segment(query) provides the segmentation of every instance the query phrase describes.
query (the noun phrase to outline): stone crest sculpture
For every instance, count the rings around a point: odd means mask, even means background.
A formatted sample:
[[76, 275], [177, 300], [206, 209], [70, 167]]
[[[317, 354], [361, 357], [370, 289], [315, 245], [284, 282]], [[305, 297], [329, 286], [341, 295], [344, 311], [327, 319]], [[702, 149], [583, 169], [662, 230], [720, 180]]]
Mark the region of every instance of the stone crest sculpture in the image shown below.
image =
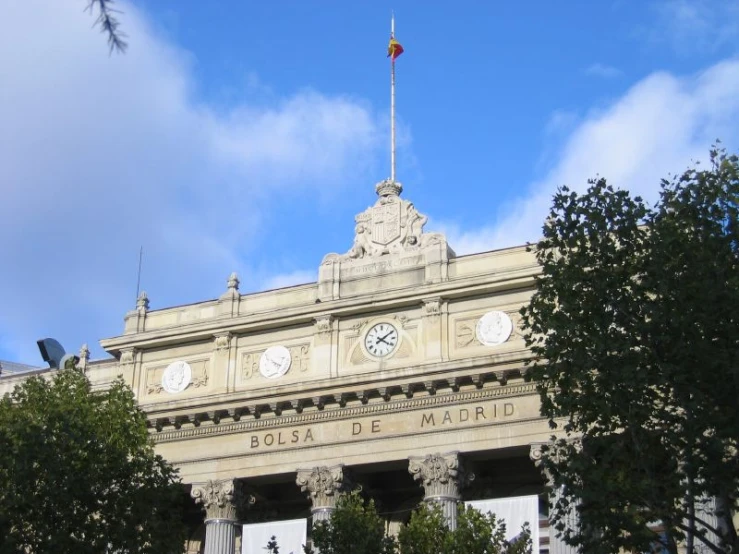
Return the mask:
[[443, 235], [436, 233], [424, 233], [423, 228], [429, 218], [417, 211], [412, 202], [398, 197], [403, 188], [400, 183], [388, 179], [377, 184], [375, 188], [379, 197], [375, 204], [355, 217], [355, 238], [352, 246], [345, 255], [329, 254], [324, 258], [323, 263], [328, 264], [338, 261], [343, 261], [377, 257], [388, 254], [411, 251], [435, 244], [446, 243]]

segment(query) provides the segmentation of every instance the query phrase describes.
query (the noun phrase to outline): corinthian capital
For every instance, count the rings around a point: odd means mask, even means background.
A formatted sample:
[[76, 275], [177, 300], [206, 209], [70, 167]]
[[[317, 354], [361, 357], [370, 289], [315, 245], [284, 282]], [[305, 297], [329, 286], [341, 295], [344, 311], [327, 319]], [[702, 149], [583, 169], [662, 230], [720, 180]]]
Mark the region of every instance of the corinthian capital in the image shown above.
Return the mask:
[[217, 519], [221, 519], [236, 520], [236, 510], [243, 502], [243, 496], [238, 482], [229, 479], [225, 480], [215, 481], [211, 480], [203, 485], [193, 487], [191, 494], [197, 504], [202, 504], [206, 512], [206, 520]]
[[313, 504], [313, 509], [332, 508], [335, 506], [337, 499], [341, 494], [350, 488], [350, 481], [343, 464], [341, 464], [331, 467], [324, 466], [310, 469], [298, 469], [296, 483], [301, 487], [301, 491], [307, 493]]
[[416, 481], [420, 481], [424, 488], [426, 499], [436, 498], [459, 499], [459, 490], [474, 478], [474, 474], [468, 473], [463, 468], [458, 452], [452, 452], [443, 454], [438, 453], [416, 457], [409, 457], [409, 472]]

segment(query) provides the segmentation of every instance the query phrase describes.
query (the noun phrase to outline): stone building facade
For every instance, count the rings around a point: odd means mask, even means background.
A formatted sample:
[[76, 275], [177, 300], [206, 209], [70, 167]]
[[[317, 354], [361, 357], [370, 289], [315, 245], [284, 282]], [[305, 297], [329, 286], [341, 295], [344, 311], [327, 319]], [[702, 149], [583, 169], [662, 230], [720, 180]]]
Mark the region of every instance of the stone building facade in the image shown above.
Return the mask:
[[[557, 554], [569, 550], [550, 533], [546, 518], [545, 481], [536, 464], [538, 449], [552, 434], [541, 414], [535, 386], [522, 378], [528, 353], [521, 335], [519, 309], [531, 296], [539, 267], [523, 246], [457, 257], [443, 235], [422, 231], [427, 219], [402, 194], [401, 184], [385, 180], [376, 186], [377, 201], [355, 218], [355, 242], [346, 254], [328, 254], [319, 266], [317, 282], [251, 294], [240, 294], [238, 277], [232, 273], [219, 299], [152, 311], [145, 293], [139, 297], [136, 309], [126, 314], [123, 334], [100, 341], [112, 359], [82, 362], [95, 386], [103, 388], [120, 374], [130, 384], [148, 418], [158, 452], [177, 467], [194, 501], [187, 552], [232, 553], [238, 546], [238, 523], [281, 520], [311, 516], [315, 521], [329, 516], [339, 496], [356, 485], [374, 498], [392, 533], [424, 499], [440, 502], [453, 525], [457, 501], [540, 495], [542, 520], [529, 522], [541, 528], [539, 549]], [[14, 378], [0, 380], [0, 394], [13, 387]]]

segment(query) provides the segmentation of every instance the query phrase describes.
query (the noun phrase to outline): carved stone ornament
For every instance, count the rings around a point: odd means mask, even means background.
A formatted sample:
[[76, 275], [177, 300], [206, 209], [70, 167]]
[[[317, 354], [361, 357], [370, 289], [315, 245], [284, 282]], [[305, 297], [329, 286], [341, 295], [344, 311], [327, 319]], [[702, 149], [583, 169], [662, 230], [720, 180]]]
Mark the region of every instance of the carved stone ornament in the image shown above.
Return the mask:
[[134, 348], [129, 348], [127, 349], [121, 350], [120, 361], [119, 359], [120, 365], [128, 365], [134, 363]]
[[230, 346], [231, 338], [230, 332], [225, 334], [217, 335], [215, 337], [215, 347], [217, 351], [227, 350]]
[[409, 457], [409, 471], [415, 480], [420, 482], [424, 488], [426, 498], [459, 498], [459, 490], [470, 481], [474, 479], [474, 475], [465, 472], [457, 452], [442, 454], [436, 453], [421, 457]]
[[323, 315], [315, 318], [314, 320], [317, 333], [320, 334], [331, 333], [331, 324], [333, 320], [333, 316], [329, 315]]
[[490, 311], [481, 317], [476, 326], [476, 336], [479, 342], [486, 346], [494, 346], [499, 345], [507, 341], [511, 334], [513, 329], [513, 325], [511, 319], [505, 312], [499, 311]]
[[325, 507], [334, 507], [339, 495], [349, 489], [350, 484], [344, 471], [344, 466], [340, 464], [336, 466], [330, 467], [323, 466], [310, 469], [298, 469], [297, 474], [296, 483], [307, 495], [312, 502], [314, 509]]
[[276, 379], [286, 374], [290, 368], [292, 360], [290, 352], [286, 347], [280, 345], [267, 348], [260, 358], [259, 369], [261, 374], [265, 377], [271, 379]]
[[191, 384], [192, 372], [190, 365], [183, 361], [177, 361], [170, 364], [164, 371], [162, 377], [162, 388], [168, 393], [173, 394], [181, 392], [187, 388]]
[[422, 233], [428, 218], [417, 211], [412, 202], [398, 197], [402, 189], [402, 184], [386, 179], [376, 185], [376, 191], [379, 197], [375, 204], [355, 217], [355, 236], [353, 245], [345, 255], [329, 254], [324, 257], [323, 264], [366, 258], [373, 258], [392, 253], [416, 250], [435, 244], [446, 243], [446, 239], [439, 233]]
[[242, 502], [242, 495], [237, 483], [230, 479], [226, 480], [216, 481], [210, 480], [202, 486], [194, 486], [190, 494], [197, 504], [202, 504], [206, 512], [206, 521], [210, 519], [219, 519], [236, 520], [236, 511]]
[[424, 299], [423, 302], [424, 315], [432, 317], [440, 315], [441, 311], [441, 299], [437, 297], [433, 298]]

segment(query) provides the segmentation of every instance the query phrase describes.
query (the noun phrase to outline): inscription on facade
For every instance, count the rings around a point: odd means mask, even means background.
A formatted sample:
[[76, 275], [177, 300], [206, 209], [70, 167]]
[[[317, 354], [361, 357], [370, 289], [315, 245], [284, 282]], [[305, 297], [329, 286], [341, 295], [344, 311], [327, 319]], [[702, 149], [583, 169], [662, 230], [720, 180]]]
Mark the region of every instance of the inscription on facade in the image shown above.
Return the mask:
[[464, 427], [497, 423], [529, 416], [538, 416], [536, 404], [521, 406], [513, 401], [497, 401], [491, 402], [425, 410], [414, 412], [400, 412], [386, 415], [317, 424], [277, 430], [253, 432], [246, 436], [247, 446], [250, 451], [276, 450], [280, 448], [299, 447], [373, 438], [394, 437], [422, 432], [440, 431], [445, 428]]
[[380, 261], [368, 264], [342, 268], [340, 274], [341, 277], [347, 277], [366, 274], [373, 274], [391, 270], [395, 268], [402, 267], [417, 266], [423, 262], [424, 258], [422, 254], [398, 259]]

